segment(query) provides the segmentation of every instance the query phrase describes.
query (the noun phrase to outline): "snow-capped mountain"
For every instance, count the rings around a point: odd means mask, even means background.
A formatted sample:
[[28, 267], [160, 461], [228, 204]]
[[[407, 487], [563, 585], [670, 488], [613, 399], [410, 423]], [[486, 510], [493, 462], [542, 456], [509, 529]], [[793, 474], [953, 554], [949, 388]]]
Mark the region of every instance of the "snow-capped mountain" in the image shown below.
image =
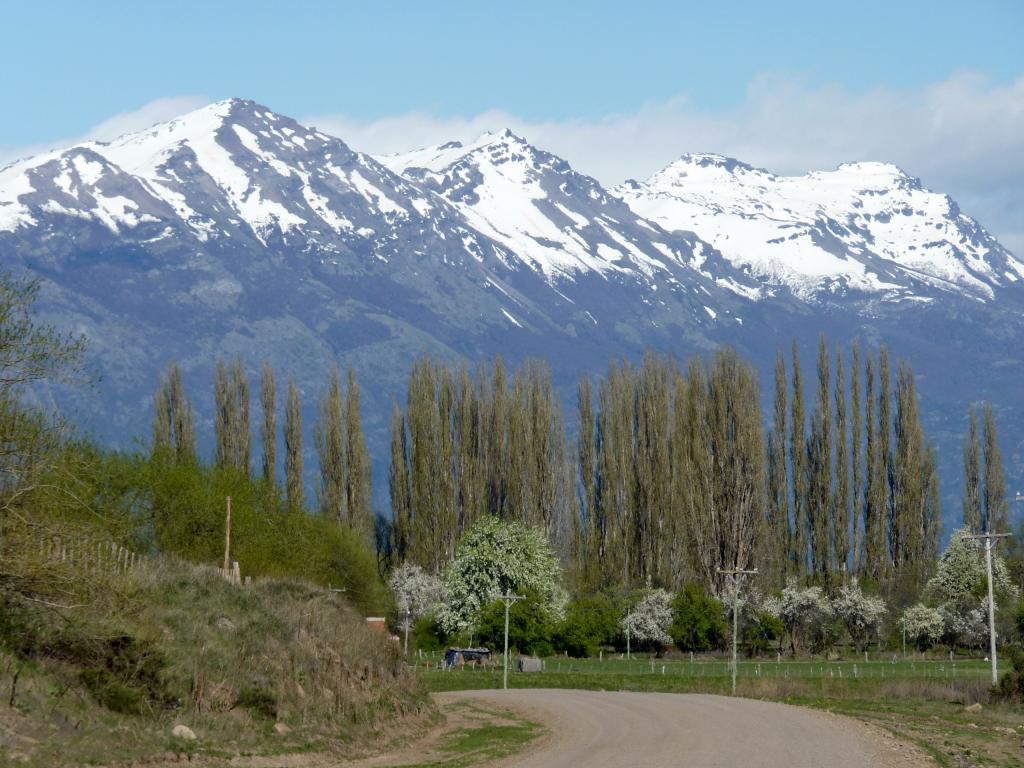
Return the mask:
[[670, 229], [692, 230], [719, 250], [728, 260], [771, 285], [787, 286], [804, 298], [852, 292], [890, 299], [931, 299], [935, 291], [950, 292], [987, 300], [1024, 279], [1024, 266], [947, 196], [930, 191], [894, 165], [875, 162], [847, 163], [832, 171], [809, 173], [803, 176], [782, 177], [723, 156], [688, 153], [644, 182], [629, 181], [614, 190], [638, 213]]
[[[810, 355], [821, 331], [839, 345], [858, 338], [914, 360], [930, 431], [940, 442], [951, 483], [957, 476], [960, 417], [968, 399], [988, 398], [1001, 406], [1006, 434], [1023, 433], [1024, 267], [947, 197], [933, 193], [890, 165], [863, 163], [787, 179], [718, 156], [688, 155], [644, 183], [629, 182], [611, 192], [561, 159], [506, 131], [378, 159], [251, 101], [229, 99], [110, 142], [86, 142], [0, 167], [0, 256], [3, 268], [28, 270], [44, 278], [42, 307], [48, 320], [89, 336], [91, 361], [105, 381], [99, 389], [62, 394], [96, 435], [125, 446], [148, 429], [152, 387], [169, 359], [181, 361], [199, 415], [212, 414], [212, 368], [218, 355], [242, 354], [254, 369], [265, 358], [301, 388], [309, 424], [331, 366], [353, 364], [360, 373], [371, 449], [381, 461], [386, 454], [386, 416], [414, 359], [423, 354], [480, 359], [500, 354], [512, 363], [531, 357], [547, 360], [568, 404], [580, 373], [601, 369], [610, 357], [639, 357], [647, 347], [684, 357], [728, 343], [769, 372], [776, 350], [795, 340]], [[1023, 443], [1014, 456], [1010, 477], [1024, 477]]]

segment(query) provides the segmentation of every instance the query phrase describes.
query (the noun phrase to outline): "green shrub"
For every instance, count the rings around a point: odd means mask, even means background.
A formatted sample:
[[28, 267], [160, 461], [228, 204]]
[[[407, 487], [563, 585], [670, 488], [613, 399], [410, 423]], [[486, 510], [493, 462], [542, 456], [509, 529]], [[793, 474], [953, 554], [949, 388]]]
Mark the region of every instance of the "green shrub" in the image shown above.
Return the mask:
[[709, 595], [699, 584], [686, 584], [673, 599], [673, 622], [669, 632], [680, 650], [698, 652], [711, 650], [722, 645], [728, 633], [723, 606], [719, 601]]
[[254, 715], [276, 720], [278, 709], [277, 699], [272, 692], [259, 685], [252, 685], [244, 688], [240, 691], [234, 705], [249, 710]]
[[773, 643], [781, 639], [785, 631], [785, 627], [781, 619], [771, 614], [762, 612], [755, 615], [745, 628], [743, 638], [747, 647], [748, 655], [753, 656], [767, 652]]
[[[548, 656], [553, 653], [553, 638], [555, 627], [551, 622], [540, 598], [534, 594], [527, 594], [526, 598], [512, 604], [509, 615], [509, 648], [528, 655]], [[477, 636], [481, 643], [495, 651], [499, 651], [503, 648], [505, 607], [500, 601], [489, 605], [483, 612], [477, 628]]]
[[112, 711], [123, 714], [138, 715], [143, 714], [145, 707], [145, 696], [143, 691], [127, 686], [106, 669], [82, 669], [79, 674], [79, 679], [82, 684], [99, 704]]
[[998, 699], [1017, 702], [1024, 702], [1024, 650], [1015, 646], [1008, 646], [1004, 652], [1004, 657], [1010, 662], [1010, 667], [1000, 678], [997, 685], [993, 687], [993, 696]]
[[413, 626], [413, 630], [415, 645], [418, 649], [428, 652], [435, 652], [444, 649], [447, 645], [448, 637], [434, 616], [424, 616], [417, 620]]
[[619, 625], [620, 613], [611, 597], [603, 592], [594, 595], [581, 597], [569, 602], [566, 609], [566, 616], [554, 636], [555, 649], [577, 658], [583, 658], [596, 655], [601, 646], [613, 644], [620, 631]]

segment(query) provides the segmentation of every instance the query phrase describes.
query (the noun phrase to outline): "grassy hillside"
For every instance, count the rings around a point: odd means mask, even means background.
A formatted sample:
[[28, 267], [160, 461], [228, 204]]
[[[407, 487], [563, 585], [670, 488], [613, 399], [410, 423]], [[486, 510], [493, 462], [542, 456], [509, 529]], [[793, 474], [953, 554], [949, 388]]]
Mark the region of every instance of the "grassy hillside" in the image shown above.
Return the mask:
[[[243, 588], [224, 581], [215, 569], [154, 558], [124, 573], [98, 572], [94, 565], [45, 560], [37, 565], [38, 584], [63, 585], [57, 594], [3, 591], [0, 609], [0, 762], [18, 760], [41, 766], [103, 763], [181, 753], [221, 756], [315, 750], [353, 751], [401, 720], [405, 729], [430, 711], [421, 684], [404, 669], [391, 641], [366, 627], [364, 619], [337, 593], [296, 581], [265, 579]], [[173, 727], [186, 724], [198, 737], [194, 740], [172, 736]]]

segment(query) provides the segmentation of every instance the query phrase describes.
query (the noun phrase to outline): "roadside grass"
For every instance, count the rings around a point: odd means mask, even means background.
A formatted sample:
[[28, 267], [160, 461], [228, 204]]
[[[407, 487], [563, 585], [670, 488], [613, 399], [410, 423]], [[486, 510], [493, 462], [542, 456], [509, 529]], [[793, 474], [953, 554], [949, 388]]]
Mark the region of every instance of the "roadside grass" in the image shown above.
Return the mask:
[[[853, 717], [920, 747], [941, 766], [968, 768], [987, 766], [1024, 767], [1024, 707], [989, 703], [989, 666], [982, 660], [900, 660], [890, 661], [740, 661], [737, 694], [746, 697], [776, 701], [825, 710]], [[541, 673], [509, 672], [510, 688], [560, 688], [588, 690], [731, 694], [730, 664], [720, 660], [590, 659], [548, 658]], [[429, 659], [417, 661], [425, 686], [432, 691], [500, 688], [503, 681], [500, 662], [487, 668], [462, 667], [447, 671], [423, 664]], [[981, 702], [981, 712], [968, 712], [966, 706]]]
[[[361, 755], [399, 732], [405, 740], [426, 729], [433, 709], [420, 682], [403, 666], [394, 646], [366, 626], [362, 617], [334, 592], [297, 581], [262, 579], [245, 588], [229, 584], [213, 569], [162, 559], [107, 580], [105, 592], [93, 590], [61, 608], [7, 593], [0, 608], [0, 760], [40, 766], [104, 764], [143, 759], [201, 758], [205, 764], [229, 763], [230, 757], [325, 751], [341, 755]], [[171, 735], [176, 724], [188, 726], [198, 738], [191, 742]], [[77, 574], [86, 585], [92, 573]]]
[[437, 756], [425, 762], [410, 764], [401, 764], [399, 768], [464, 768], [494, 761], [519, 752], [529, 743], [545, 732], [540, 724], [527, 720], [512, 712], [476, 703], [456, 701], [444, 704], [447, 713], [457, 712], [461, 719], [469, 719], [470, 723], [446, 733], [436, 749]]

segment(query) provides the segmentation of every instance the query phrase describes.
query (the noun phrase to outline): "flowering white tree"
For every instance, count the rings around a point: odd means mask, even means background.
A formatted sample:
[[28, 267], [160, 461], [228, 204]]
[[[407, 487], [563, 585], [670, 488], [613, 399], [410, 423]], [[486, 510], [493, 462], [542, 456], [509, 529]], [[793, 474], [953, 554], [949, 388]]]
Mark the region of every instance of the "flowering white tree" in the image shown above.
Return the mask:
[[944, 626], [943, 617], [939, 610], [919, 603], [909, 607], [903, 612], [900, 622], [908, 640], [912, 641], [919, 649], [924, 650], [931, 646], [942, 637]]
[[560, 584], [561, 569], [556, 556], [542, 531], [519, 523], [503, 521], [493, 516], [485, 516], [476, 523], [459, 544], [455, 557], [445, 570], [443, 580], [446, 600], [438, 615], [441, 626], [449, 633], [467, 629], [475, 624], [483, 608], [495, 601], [500, 594], [515, 591], [528, 591], [537, 596], [540, 606], [553, 622], [563, 619], [567, 596]]
[[394, 595], [399, 616], [403, 618], [408, 616], [411, 621], [436, 613], [444, 602], [444, 592], [441, 580], [416, 565], [407, 563], [399, 566], [392, 571], [388, 583]]
[[[986, 568], [983, 547], [974, 539], [970, 538], [970, 531], [962, 527], [953, 533], [949, 545], [940, 558], [935, 573], [926, 586], [926, 595], [938, 605], [938, 610], [943, 619], [943, 634], [950, 645], [979, 643], [987, 634]], [[998, 603], [1013, 603], [1019, 596], [1019, 591], [1012, 581], [1004, 559], [994, 551], [992, 557], [993, 587]]]
[[791, 647], [794, 654], [803, 647], [806, 639], [833, 617], [832, 607], [820, 587], [800, 588], [795, 580], [791, 579], [783, 591], [780, 599], [778, 616], [782, 621], [790, 635]]
[[673, 620], [672, 605], [672, 596], [663, 589], [653, 589], [622, 618], [621, 625], [623, 633], [628, 632], [631, 640], [641, 643], [650, 643], [656, 645], [659, 649], [672, 644], [673, 640], [669, 632]]
[[872, 633], [878, 629], [888, 610], [883, 598], [865, 595], [855, 579], [851, 583], [840, 588], [831, 601], [831, 606], [834, 613], [844, 624], [856, 649], [862, 652]]

